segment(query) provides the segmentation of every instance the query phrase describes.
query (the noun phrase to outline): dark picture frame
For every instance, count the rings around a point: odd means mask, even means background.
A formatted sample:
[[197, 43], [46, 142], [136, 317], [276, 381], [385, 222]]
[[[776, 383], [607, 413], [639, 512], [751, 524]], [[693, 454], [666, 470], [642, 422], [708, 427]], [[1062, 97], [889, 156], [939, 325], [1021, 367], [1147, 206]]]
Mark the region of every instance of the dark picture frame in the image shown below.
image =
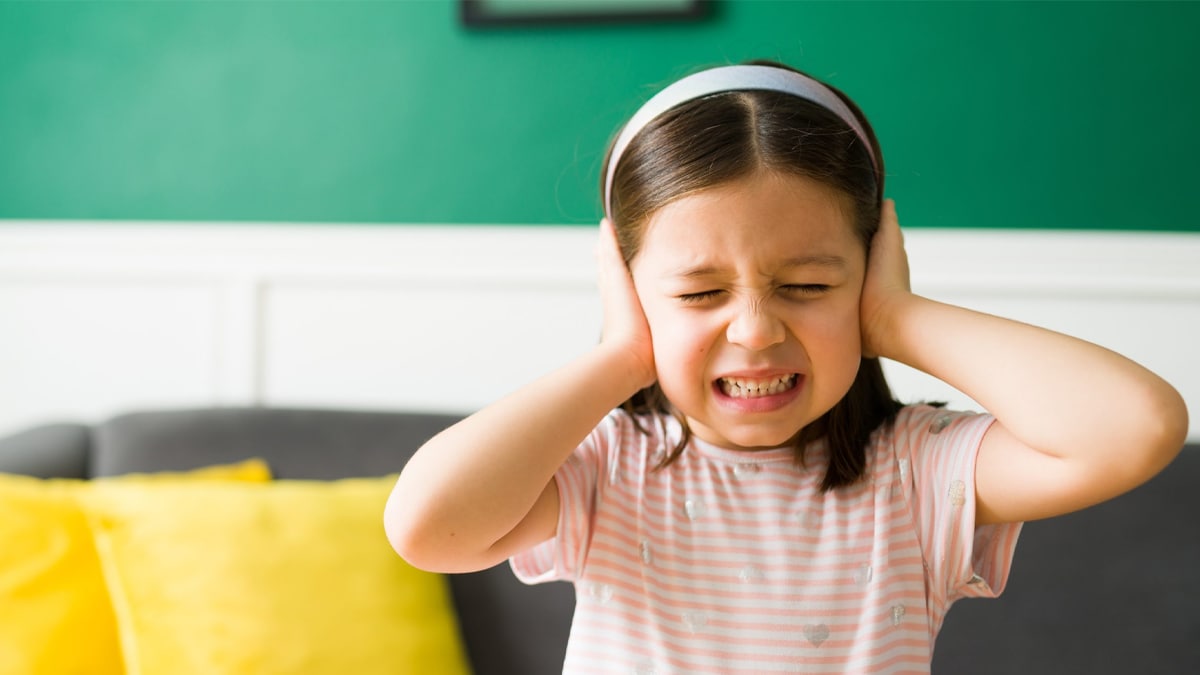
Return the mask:
[[707, 17], [711, 0], [459, 0], [461, 21], [464, 25], [472, 27], [525, 26], [542, 25], [576, 25], [679, 21], [694, 21]]

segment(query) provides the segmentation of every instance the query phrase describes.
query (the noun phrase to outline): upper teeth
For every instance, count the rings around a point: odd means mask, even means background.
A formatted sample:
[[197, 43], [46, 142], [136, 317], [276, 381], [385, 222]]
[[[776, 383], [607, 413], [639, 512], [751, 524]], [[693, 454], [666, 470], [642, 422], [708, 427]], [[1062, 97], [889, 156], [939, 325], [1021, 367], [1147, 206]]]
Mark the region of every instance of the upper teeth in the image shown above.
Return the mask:
[[797, 375], [793, 373], [772, 378], [764, 379], [736, 378], [721, 378], [719, 382], [722, 390], [728, 396], [740, 398], [747, 398], [764, 396], [776, 394], [791, 388], [795, 382]]

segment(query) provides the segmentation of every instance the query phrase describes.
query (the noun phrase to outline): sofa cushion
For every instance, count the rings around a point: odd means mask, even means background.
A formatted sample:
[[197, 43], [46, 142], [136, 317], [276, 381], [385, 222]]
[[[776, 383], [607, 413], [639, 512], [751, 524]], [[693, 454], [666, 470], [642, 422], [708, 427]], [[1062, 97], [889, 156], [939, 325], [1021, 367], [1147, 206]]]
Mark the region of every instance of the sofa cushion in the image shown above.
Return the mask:
[[128, 673], [232, 673], [329, 675], [409, 672], [466, 673], [467, 667], [444, 577], [411, 568], [392, 551], [382, 530], [381, 514], [395, 476], [382, 478], [329, 481], [278, 481], [265, 485], [195, 484], [164, 489], [153, 485], [107, 485], [90, 493], [89, 505], [99, 553], [113, 599]]
[[[0, 474], [0, 609], [0, 673], [15, 675], [50, 673], [88, 673], [103, 675], [123, 673], [115, 621], [85, 513], [79, 501], [94, 484], [70, 479], [48, 480]], [[124, 483], [153, 481], [206, 480], [269, 481], [270, 471], [262, 461], [253, 460], [231, 466], [211, 467], [187, 474], [132, 475], [114, 480]]]

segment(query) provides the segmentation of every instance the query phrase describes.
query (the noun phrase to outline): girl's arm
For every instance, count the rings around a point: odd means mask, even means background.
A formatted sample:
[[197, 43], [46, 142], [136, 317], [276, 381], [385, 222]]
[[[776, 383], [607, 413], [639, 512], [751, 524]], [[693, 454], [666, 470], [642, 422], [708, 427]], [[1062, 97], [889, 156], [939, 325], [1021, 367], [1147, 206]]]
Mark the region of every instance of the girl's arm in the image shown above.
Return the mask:
[[1182, 448], [1188, 427], [1186, 406], [1178, 392], [1162, 379], [1129, 359], [1096, 345], [1055, 332], [926, 299], [909, 291], [907, 262], [892, 201], [884, 204], [880, 230], [873, 242], [862, 299], [864, 350], [908, 365], [935, 376], [970, 396], [997, 418], [983, 440], [976, 463], [976, 524], [1033, 520], [1070, 512], [1107, 500], [1141, 484], [1166, 466]]
[[649, 331], [626, 266], [619, 254], [610, 224], [603, 223], [598, 254], [605, 316], [604, 334], [600, 345], [585, 355], [448, 428], [421, 447], [404, 468], [387, 502], [384, 516], [386, 533], [395, 550], [413, 566], [437, 572], [462, 572], [488, 568], [517, 553], [554, 536], [557, 527], [559, 500], [553, 474], [607, 413], [654, 380], [654, 363]]

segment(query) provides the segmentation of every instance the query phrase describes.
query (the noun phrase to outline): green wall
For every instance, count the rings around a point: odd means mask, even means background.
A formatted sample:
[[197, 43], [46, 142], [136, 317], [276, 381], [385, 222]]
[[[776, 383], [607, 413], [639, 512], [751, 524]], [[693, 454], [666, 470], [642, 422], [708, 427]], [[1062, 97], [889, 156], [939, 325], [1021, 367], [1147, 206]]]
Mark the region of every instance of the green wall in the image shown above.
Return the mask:
[[761, 57], [785, 60], [845, 89], [866, 109], [881, 138], [888, 167], [888, 193], [897, 199], [904, 225], [1200, 231], [1192, 200], [1197, 195], [1200, 109], [1200, 3], [765, 2], [718, 0], [712, 18], [697, 24], [468, 30], [458, 24], [456, 2], [326, 2], [0, 2], [0, 219], [144, 219], [319, 222], [591, 224], [599, 217], [597, 179], [602, 150], [616, 127], [658, 86], [698, 66]]

